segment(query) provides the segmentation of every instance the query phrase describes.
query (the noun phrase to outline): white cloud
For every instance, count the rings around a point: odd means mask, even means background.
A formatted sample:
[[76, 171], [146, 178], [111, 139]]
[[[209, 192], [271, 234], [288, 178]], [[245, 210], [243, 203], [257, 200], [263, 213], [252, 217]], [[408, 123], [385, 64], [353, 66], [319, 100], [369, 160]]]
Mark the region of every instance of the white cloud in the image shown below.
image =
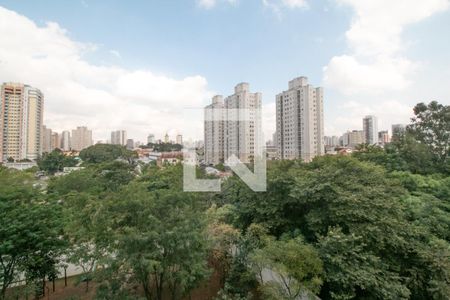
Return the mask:
[[94, 129], [94, 138], [105, 140], [113, 129], [127, 129], [130, 137], [143, 140], [149, 132], [161, 135], [170, 130], [182, 131], [185, 135], [191, 134], [201, 139], [201, 135], [183, 122], [182, 111], [183, 107], [202, 107], [211, 95], [207, 88], [207, 80], [199, 75], [178, 79], [172, 78], [146, 70], [128, 70], [120, 67], [95, 65], [88, 62], [83, 56], [88, 51], [96, 51], [95, 45], [76, 42], [71, 39], [68, 33], [57, 24], [50, 22], [43, 26], [38, 26], [26, 17], [4, 8], [0, 7], [0, 78], [0, 82], [16, 81], [26, 83], [41, 89], [45, 95], [44, 122], [51, 128], [58, 131], [71, 129], [80, 125], [86, 125]]
[[115, 50], [109, 50], [109, 53], [113, 56], [120, 59], [121, 57], [121, 55], [119, 51]]
[[233, 5], [237, 4], [237, 1], [239, 0], [197, 0], [197, 5], [205, 9], [210, 9], [216, 6], [219, 2], [224, 2]]
[[425, 19], [436, 13], [444, 11], [449, 7], [449, 0], [398, 0], [394, 1], [388, 0], [336, 0], [339, 4], [351, 6], [355, 13], [350, 29], [345, 33], [350, 53], [333, 57], [328, 65], [324, 69], [324, 80], [326, 85], [333, 87], [346, 94], [367, 93], [377, 93], [381, 90], [403, 90], [411, 84], [411, 77], [418, 63], [412, 61], [404, 55], [406, 42], [401, 38], [404, 28], [409, 25]]
[[269, 9], [276, 15], [278, 19], [282, 19], [282, 13], [283, 9], [287, 8], [288, 9], [305, 9], [309, 8], [308, 2], [305, 0], [262, 0], [262, 2], [263, 6]]
[[308, 8], [308, 4], [306, 0], [282, 0], [282, 3], [286, 6], [290, 8]]

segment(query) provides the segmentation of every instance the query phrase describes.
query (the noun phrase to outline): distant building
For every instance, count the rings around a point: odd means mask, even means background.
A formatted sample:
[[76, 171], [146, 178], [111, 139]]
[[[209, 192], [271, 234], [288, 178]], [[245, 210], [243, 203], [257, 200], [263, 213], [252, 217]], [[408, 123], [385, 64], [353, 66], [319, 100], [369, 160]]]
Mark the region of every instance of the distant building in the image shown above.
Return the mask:
[[377, 145], [378, 143], [378, 121], [376, 117], [372, 115], [369, 115], [363, 118], [363, 120], [364, 142], [370, 145]]
[[135, 145], [134, 142], [134, 140], [132, 139], [127, 139], [126, 146], [127, 149], [129, 150], [133, 150]]
[[170, 142], [168, 133], [167, 132], [164, 138], [164, 143], [169, 143]]
[[37, 159], [42, 153], [42, 137], [44, 100], [44, 96], [39, 89], [19, 83], [5, 83], [1, 85], [0, 106], [0, 161], [6, 161], [10, 158], [17, 160], [22, 160], [26, 159], [33, 160]]
[[204, 141], [205, 151], [205, 155], [204, 160], [206, 164], [217, 164], [221, 162], [226, 162], [230, 157], [234, 155], [243, 163], [250, 163], [254, 159], [256, 151], [263, 146], [258, 144], [262, 142], [260, 138], [261, 128], [261, 121], [259, 117], [259, 111], [261, 108], [261, 93], [251, 93], [250, 88], [248, 83], [240, 83], [234, 87], [234, 94], [229, 96], [224, 101], [222, 96], [214, 96], [211, 104], [205, 107]]
[[[250, 163], [254, 158], [258, 148], [263, 147], [261, 135], [262, 134], [261, 121], [259, 115], [261, 108], [262, 94], [258, 92], [251, 93], [249, 83], [238, 83], [234, 89], [234, 94], [227, 97], [224, 102], [227, 113], [226, 121], [224, 124], [224, 157], [225, 161], [234, 154], [242, 163]], [[239, 120], [238, 115], [240, 115], [239, 109], [245, 109], [250, 113], [246, 114], [246, 120]]]
[[61, 142], [60, 135], [56, 132], [52, 132], [52, 150], [56, 149], [60, 149], [61, 147]]
[[383, 131], [381, 131], [378, 133], [378, 137], [379, 145], [385, 146], [383, 145], [390, 143], [390, 138], [389, 134], [387, 130]]
[[277, 146], [269, 145], [267, 146], [266, 147], [266, 156], [267, 160], [275, 160], [279, 159], [278, 152], [278, 148]]
[[176, 144], [178, 144], [182, 145], [183, 143], [183, 136], [180, 134], [179, 133], [176, 137]]
[[403, 135], [406, 131], [406, 125], [402, 124], [393, 124], [392, 127], [392, 139], [394, 139], [398, 137]]
[[117, 130], [112, 132], [111, 133], [111, 144], [125, 146], [127, 143], [127, 134], [125, 130]]
[[324, 138], [324, 142], [325, 146], [334, 147], [339, 146], [339, 137], [337, 136], [325, 136]]
[[163, 166], [166, 164], [176, 164], [182, 161], [183, 157], [183, 152], [179, 151], [176, 151], [172, 152], [163, 152], [158, 154], [156, 161], [158, 166]]
[[42, 128], [42, 153], [48, 153], [52, 151], [52, 130], [44, 125]]
[[205, 141], [205, 157], [204, 159], [206, 164], [216, 165], [224, 162], [224, 142], [225, 136], [224, 128], [225, 112], [224, 107], [223, 96], [217, 95], [212, 98], [212, 103], [205, 107], [204, 135]]
[[87, 128], [87, 127], [83, 126], [81, 127], [77, 127], [77, 129], [72, 130], [72, 150], [79, 151], [80, 151], [88, 147], [92, 146], [93, 142], [92, 137], [92, 131]]
[[281, 159], [296, 159], [300, 158], [306, 161], [310, 161], [316, 156], [324, 155], [324, 130], [323, 107], [323, 89], [314, 87], [308, 83], [307, 77], [299, 77], [290, 81], [288, 90], [281, 93], [276, 96], [276, 125], [278, 153]]
[[149, 134], [147, 138], [147, 144], [154, 144], [155, 142], [155, 138], [154, 134]]
[[71, 148], [71, 139], [70, 132], [68, 131], [63, 131], [61, 135], [61, 149], [64, 151], [69, 151]]
[[354, 149], [357, 146], [365, 143], [365, 140], [364, 131], [358, 130], [354, 130], [352, 131], [348, 131], [342, 135], [342, 146], [352, 148]]

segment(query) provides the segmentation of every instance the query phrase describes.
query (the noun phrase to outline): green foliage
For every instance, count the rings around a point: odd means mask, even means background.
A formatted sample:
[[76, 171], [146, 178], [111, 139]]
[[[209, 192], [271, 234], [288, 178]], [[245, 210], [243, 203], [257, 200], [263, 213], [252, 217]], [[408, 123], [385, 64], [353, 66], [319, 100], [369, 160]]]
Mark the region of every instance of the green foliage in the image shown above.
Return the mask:
[[130, 161], [137, 156], [135, 152], [128, 150], [123, 146], [119, 145], [105, 144], [97, 144], [80, 151], [80, 157], [84, 162], [93, 164], [107, 162], [112, 161], [118, 159], [122, 159]]
[[133, 274], [133, 279], [141, 285], [147, 299], [161, 299], [163, 291], [167, 286], [175, 299], [179, 299], [196, 286], [209, 274], [207, 267], [207, 248], [204, 217], [194, 195], [176, 191], [175, 187], [169, 182], [164, 183], [168, 172], [166, 169], [160, 177], [151, 182], [143, 181], [131, 183], [124, 189], [110, 198], [100, 213], [110, 220], [108, 226], [108, 233], [112, 240], [111, 246], [116, 254], [112, 263], [108, 263]]
[[179, 144], [165, 143], [150, 143], [145, 146], [140, 146], [143, 148], [150, 148], [154, 150], [152, 151], [159, 152], [164, 152], [181, 151], [183, 147], [183, 146]]
[[417, 104], [414, 109], [415, 116], [407, 129], [406, 133], [395, 135], [392, 140], [392, 143], [385, 145], [384, 149], [377, 146], [365, 146], [360, 148], [352, 155], [364, 161], [369, 161], [383, 166], [389, 171], [409, 171], [414, 173], [427, 175], [437, 173], [450, 174], [450, 161], [449, 157], [450, 145], [450, 106], [444, 106], [434, 101], [427, 105], [422, 103]]
[[408, 127], [408, 132], [416, 138], [418, 142], [424, 145], [429, 149], [437, 163], [444, 164], [448, 163], [450, 152], [450, 106], [440, 104], [436, 101], [432, 101], [427, 105], [423, 103], [417, 104], [414, 108], [415, 117], [411, 119], [413, 123]]
[[74, 192], [85, 192], [94, 195], [98, 195], [107, 192], [117, 191], [123, 186], [132, 181], [135, 177], [134, 170], [134, 166], [122, 161], [112, 161], [94, 165], [90, 165], [84, 169], [72, 172], [64, 176], [53, 178], [49, 181], [48, 190], [51, 193], [61, 196]]
[[[322, 262], [316, 250], [310, 245], [305, 244], [300, 237], [293, 239], [286, 238], [279, 240], [275, 240], [272, 238], [266, 238], [265, 246], [260, 249], [256, 249], [251, 255], [252, 264], [259, 275], [261, 285], [260, 289], [265, 299], [297, 299], [302, 296], [312, 293], [313, 295], [318, 293], [322, 284], [321, 278], [323, 271]], [[270, 280], [264, 277], [264, 273], [267, 278], [270, 274]]]
[[[321, 157], [308, 164], [296, 162], [274, 162], [268, 172], [268, 193], [253, 193], [241, 182], [234, 178], [227, 182], [224, 193], [218, 200], [223, 201], [222, 196], [232, 203], [236, 216], [230, 221], [245, 232], [253, 222], [261, 224], [277, 237], [287, 234], [298, 232], [305, 237], [305, 242], [313, 245], [319, 252], [324, 263], [325, 277], [319, 296], [325, 299], [365, 298], [374, 299], [399, 299], [407, 297], [418, 299], [430, 297], [428, 293], [432, 286], [443, 288], [449, 280], [443, 275], [433, 279], [430, 274], [446, 274], [445, 254], [444, 247], [440, 248], [439, 254], [433, 253], [429, 246], [433, 240], [446, 239], [448, 213], [447, 204], [429, 201], [416, 212], [406, 202], [418, 198], [407, 190], [402, 183], [408, 184], [416, 189], [421, 186], [422, 191], [435, 194], [442, 198], [448, 197], [447, 180], [429, 180], [429, 187], [416, 181], [413, 185], [410, 179], [387, 173], [384, 168], [349, 157]], [[434, 264], [429, 260], [445, 260]], [[431, 212], [435, 213], [433, 217], [426, 216]], [[442, 289], [435, 292], [444, 294]]]
[[33, 186], [34, 182], [28, 173], [0, 168], [0, 299], [4, 299], [6, 290], [15, 280], [19, 279], [19, 274], [24, 274], [30, 284], [47, 276], [52, 279], [56, 274], [56, 266], [59, 256], [65, 245], [64, 241], [59, 238], [62, 229], [61, 210], [59, 204], [43, 199], [41, 193]]
[[44, 153], [42, 157], [37, 162], [40, 170], [45, 171], [50, 174], [53, 174], [60, 171], [63, 171], [64, 167], [73, 167], [77, 165], [78, 161], [73, 157], [65, 156], [60, 149], [56, 149], [49, 153]]

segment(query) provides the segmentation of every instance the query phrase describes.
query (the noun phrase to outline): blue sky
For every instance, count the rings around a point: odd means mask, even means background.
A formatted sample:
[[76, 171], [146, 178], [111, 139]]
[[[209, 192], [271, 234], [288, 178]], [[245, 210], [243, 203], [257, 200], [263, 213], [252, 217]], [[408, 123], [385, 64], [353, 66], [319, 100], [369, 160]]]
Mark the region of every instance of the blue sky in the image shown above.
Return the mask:
[[[265, 129], [267, 135], [274, 130], [274, 94], [286, 89], [288, 80], [301, 75], [308, 76], [311, 84], [325, 87], [325, 112], [326, 134], [338, 134], [350, 129], [361, 129], [361, 118], [369, 112], [378, 115], [382, 124], [380, 129], [389, 128], [390, 124], [407, 122], [414, 103], [435, 99], [448, 104], [450, 92], [443, 82], [450, 80], [450, 40], [447, 36], [450, 20], [447, 0], [431, 0], [424, 4], [415, 0], [399, 0], [397, 6], [386, 0], [330, 0], [326, 1], [286, 0], [244, 0], [122, 1], [0, 1], [11, 22], [3, 22], [4, 30], [16, 32], [18, 36], [34, 35], [38, 44], [40, 35], [32, 32], [48, 31], [41, 42], [54, 45], [44, 49], [30, 42], [29, 49], [37, 49], [50, 63], [65, 62], [62, 53], [69, 50], [72, 63], [67, 63], [67, 81], [60, 80], [56, 83], [34, 77], [50, 76], [51, 68], [34, 76], [21, 74], [9, 64], [1, 64], [19, 58], [7, 54], [7, 43], [0, 55], [0, 81], [26, 81], [43, 89], [48, 105], [47, 124], [56, 130], [64, 130], [82, 123], [93, 128], [96, 139], [106, 139], [109, 131], [121, 128], [127, 129], [131, 138], [144, 140], [146, 133], [183, 132], [183, 126], [167, 120], [169, 115], [176, 115], [175, 111], [167, 111], [150, 89], [134, 95], [117, 91], [129, 87], [121, 83], [156, 81], [171, 89], [187, 79], [183, 86], [185, 96], [202, 98], [195, 102], [176, 97], [174, 106], [201, 107], [213, 93], [230, 95], [235, 84], [242, 81], [249, 82], [252, 90], [262, 92], [267, 122]], [[73, 98], [63, 96], [80, 85], [84, 91], [77, 107], [67, 102], [73, 102]], [[133, 109], [142, 111], [146, 107], [150, 108], [148, 124], [144, 115], [135, 114]], [[86, 111], [93, 102], [103, 112], [95, 114]], [[108, 100], [111, 106], [121, 107], [123, 112], [108, 111]], [[18, 25], [21, 21], [34, 23], [25, 29]], [[105, 82], [90, 79], [103, 74]], [[189, 78], [193, 78], [195, 88], [191, 92]], [[63, 86], [72, 86], [67, 91], [59, 90]], [[48, 22], [57, 26], [56, 34]], [[12, 16], [7, 12], [15, 12], [20, 18]], [[60, 51], [59, 44], [69, 48]]]

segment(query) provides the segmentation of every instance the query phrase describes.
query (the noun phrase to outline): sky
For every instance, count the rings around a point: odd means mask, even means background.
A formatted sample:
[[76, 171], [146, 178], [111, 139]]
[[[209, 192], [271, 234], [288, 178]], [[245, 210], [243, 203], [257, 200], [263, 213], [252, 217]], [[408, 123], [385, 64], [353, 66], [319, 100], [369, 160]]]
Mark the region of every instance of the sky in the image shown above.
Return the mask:
[[263, 129], [267, 140], [275, 130], [275, 95], [287, 89], [288, 81], [299, 76], [307, 76], [311, 85], [324, 87], [325, 135], [340, 135], [347, 130], [362, 129], [362, 117], [372, 113], [379, 118], [379, 129], [389, 129], [392, 123], [408, 123], [415, 103], [435, 100], [450, 105], [450, 0], [184, 0], [158, 1], [78, 0], [0, 1], [0, 82], [22, 82], [41, 89], [45, 96], [44, 124], [56, 131], [69, 130], [82, 125], [93, 129], [94, 140], [108, 140], [112, 130], [127, 129], [128, 137], [144, 142], [150, 132], [160, 139], [167, 131], [174, 140], [176, 134], [183, 134], [185, 138], [202, 139], [202, 108], [210, 102], [213, 95], [232, 95], [235, 84], [249, 81], [251, 91], [263, 93]]

